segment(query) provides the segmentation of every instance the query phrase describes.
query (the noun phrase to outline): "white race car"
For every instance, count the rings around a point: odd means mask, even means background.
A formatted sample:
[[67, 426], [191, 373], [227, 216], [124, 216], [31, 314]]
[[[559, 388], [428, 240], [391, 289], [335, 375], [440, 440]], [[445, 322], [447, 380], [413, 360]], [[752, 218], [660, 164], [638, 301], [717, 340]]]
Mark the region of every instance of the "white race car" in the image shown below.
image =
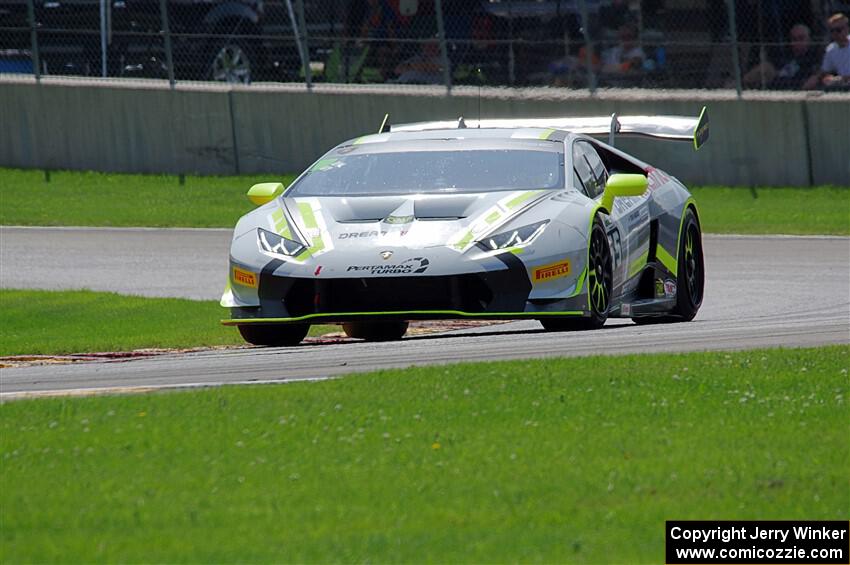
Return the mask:
[[[220, 302], [232, 315], [222, 323], [237, 326], [247, 342], [263, 345], [293, 345], [303, 340], [311, 323], [341, 323], [350, 336], [373, 340], [400, 339], [409, 320], [461, 318], [492, 319], [537, 319], [549, 331], [600, 328], [610, 316], [632, 318], [636, 323], [692, 320], [703, 299], [704, 268], [698, 208], [687, 189], [675, 178], [613, 147], [616, 135], [640, 135], [669, 140], [686, 140], [698, 148], [708, 139], [708, 119], [704, 108], [699, 118], [643, 116], [627, 117], [528, 119], [432, 122], [382, 127], [379, 133], [344, 142], [327, 153], [286, 188], [280, 183], [261, 183], [247, 193], [259, 207], [241, 218], [235, 228], [230, 255], [229, 284]], [[609, 135], [607, 145], [589, 136]]]

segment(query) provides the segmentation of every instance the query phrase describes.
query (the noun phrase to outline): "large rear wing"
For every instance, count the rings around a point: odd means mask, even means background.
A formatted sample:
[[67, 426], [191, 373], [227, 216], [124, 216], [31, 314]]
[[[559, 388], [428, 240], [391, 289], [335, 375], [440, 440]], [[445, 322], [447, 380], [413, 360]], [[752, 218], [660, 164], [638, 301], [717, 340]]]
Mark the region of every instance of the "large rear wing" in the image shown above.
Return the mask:
[[679, 116], [620, 116], [616, 115], [599, 117], [533, 118], [467, 120], [462, 117], [457, 120], [412, 123], [388, 126], [386, 117], [379, 131], [403, 132], [463, 128], [538, 128], [563, 130], [588, 135], [609, 135], [609, 144], [613, 145], [616, 135], [641, 136], [664, 140], [692, 142], [696, 151], [709, 139], [709, 121], [706, 107], [703, 107], [699, 117], [695, 118]]

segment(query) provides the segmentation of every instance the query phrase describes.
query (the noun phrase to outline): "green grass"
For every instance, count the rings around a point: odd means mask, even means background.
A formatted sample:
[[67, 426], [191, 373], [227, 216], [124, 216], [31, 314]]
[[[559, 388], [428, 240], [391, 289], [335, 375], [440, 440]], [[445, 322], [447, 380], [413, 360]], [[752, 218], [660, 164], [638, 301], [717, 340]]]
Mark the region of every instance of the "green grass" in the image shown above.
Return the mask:
[[233, 227], [239, 217], [254, 208], [244, 195], [253, 183], [279, 180], [288, 185], [295, 177], [291, 175], [275, 175], [228, 177], [208, 177], [186, 176], [184, 185], [179, 184], [178, 177], [165, 175], [139, 175], [60, 171], [51, 172], [50, 182], [45, 182], [43, 171], [34, 170], [0, 169], [0, 225], [89, 226], [214, 227]]
[[848, 519], [850, 448], [847, 438], [849, 346], [810, 349], [562, 359], [457, 365], [378, 372], [318, 383], [222, 388], [165, 394], [16, 401], [0, 405], [0, 562], [518, 562], [662, 563], [665, 519]]
[[757, 189], [718, 187], [699, 187], [692, 190], [699, 209], [703, 230], [708, 233], [768, 234], [768, 233], [850, 235], [850, 187], [780, 188], [763, 188]]
[[[244, 344], [236, 328], [220, 326], [220, 320], [228, 317], [228, 312], [216, 302], [165, 298], [146, 298], [91, 291], [49, 291], [0, 289], [0, 355], [53, 354], [108, 351], [125, 351], [142, 348], [177, 348]], [[321, 335], [337, 327], [316, 325], [311, 328], [311, 335]]]
[[[0, 169], [0, 225], [144, 226], [167, 227], [232, 227], [238, 218], [253, 207], [244, 195], [255, 182], [279, 180], [288, 185], [295, 175], [272, 175], [229, 177], [206, 177], [186, 176], [184, 185], [180, 185], [176, 176], [134, 175], [60, 171], [51, 172], [51, 182], [45, 183], [43, 171], [31, 170]], [[703, 187], [693, 189], [702, 217], [704, 230], [708, 233], [725, 233], [850, 234], [850, 187], [740, 189], [724, 187]]]

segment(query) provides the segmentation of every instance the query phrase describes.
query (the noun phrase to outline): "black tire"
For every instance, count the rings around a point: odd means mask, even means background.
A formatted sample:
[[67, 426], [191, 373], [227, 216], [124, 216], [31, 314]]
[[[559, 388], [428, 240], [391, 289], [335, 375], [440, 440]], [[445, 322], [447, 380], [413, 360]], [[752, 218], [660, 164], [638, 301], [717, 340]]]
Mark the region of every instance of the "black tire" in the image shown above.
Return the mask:
[[674, 314], [680, 317], [681, 321], [690, 321], [695, 317], [703, 301], [705, 268], [700, 226], [693, 210], [688, 207], [684, 220], [678, 260], [677, 287], [677, 305]]
[[343, 330], [348, 337], [360, 339], [367, 341], [393, 341], [400, 340], [405, 334], [409, 325], [407, 321], [380, 321], [376, 322], [347, 322], [342, 324]]
[[681, 241], [679, 242], [677, 276], [677, 303], [670, 315], [651, 317], [632, 318], [637, 325], [644, 325], [656, 323], [668, 323], [690, 321], [695, 317], [702, 303], [704, 292], [704, 259], [700, 227], [693, 209], [689, 207], [685, 212], [683, 220]]
[[269, 346], [293, 346], [299, 344], [306, 336], [309, 330], [310, 324], [272, 325], [264, 325], [247, 324], [238, 326], [238, 330], [245, 341], [254, 345]]
[[588, 258], [587, 291], [590, 295], [590, 304], [591, 316], [579, 318], [546, 318], [539, 320], [547, 331], [564, 331], [597, 329], [602, 327], [606, 322], [610, 306], [610, 300], [613, 287], [613, 267], [609, 241], [602, 221], [597, 217], [594, 221], [590, 236]]

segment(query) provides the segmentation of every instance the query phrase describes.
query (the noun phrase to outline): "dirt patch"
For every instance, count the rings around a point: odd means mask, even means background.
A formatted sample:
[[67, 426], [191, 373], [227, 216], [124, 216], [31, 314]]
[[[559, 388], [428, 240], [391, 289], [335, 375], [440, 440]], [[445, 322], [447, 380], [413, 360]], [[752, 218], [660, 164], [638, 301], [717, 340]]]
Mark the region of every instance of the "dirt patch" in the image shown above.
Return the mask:
[[[101, 352], [58, 355], [32, 355], [0, 356], [0, 369], [23, 367], [35, 365], [48, 365], [71, 364], [91, 362], [117, 362], [158, 356], [168, 354], [176, 354], [218, 350], [241, 349], [250, 348], [250, 345], [238, 346], [202, 347], [177, 349], [157, 348], [141, 349], [123, 352]], [[407, 336], [416, 336], [491, 325], [502, 323], [505, 321], [461, 320], [435, 320], [431, 321], [411, 321]], [[308, 343], [326, 344], [359, 341], [348, 337], [340, 330], [319, 336], [308, 337], [304, 341]]]

